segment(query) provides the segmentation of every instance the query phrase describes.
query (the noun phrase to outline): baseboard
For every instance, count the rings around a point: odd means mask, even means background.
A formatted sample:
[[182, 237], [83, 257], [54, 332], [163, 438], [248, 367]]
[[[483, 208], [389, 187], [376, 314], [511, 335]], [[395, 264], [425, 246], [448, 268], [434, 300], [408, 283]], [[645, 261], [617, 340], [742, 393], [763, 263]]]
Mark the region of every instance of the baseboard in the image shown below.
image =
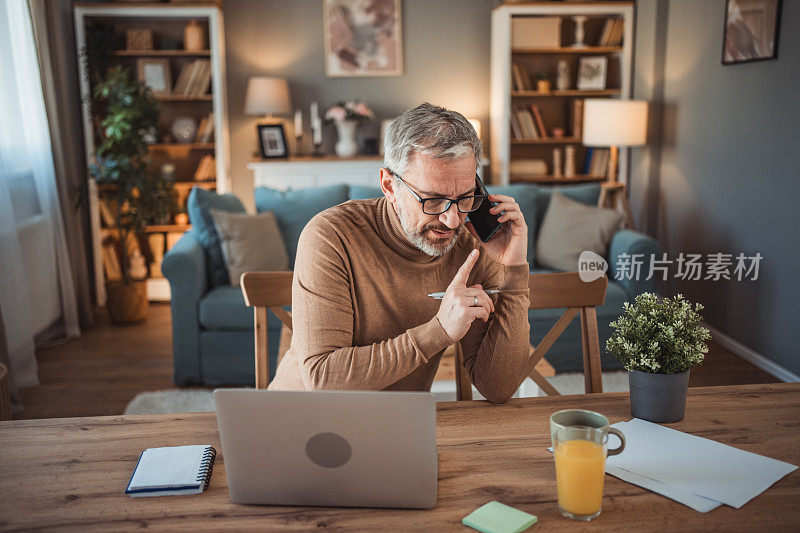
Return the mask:
[[712, 333], [712, 340], [726, 349], [776, 378], [784, 382], [800, 382], [800, 376], [782, 366], [761, 354], [730, 337], [707, 323], [703, 324]]

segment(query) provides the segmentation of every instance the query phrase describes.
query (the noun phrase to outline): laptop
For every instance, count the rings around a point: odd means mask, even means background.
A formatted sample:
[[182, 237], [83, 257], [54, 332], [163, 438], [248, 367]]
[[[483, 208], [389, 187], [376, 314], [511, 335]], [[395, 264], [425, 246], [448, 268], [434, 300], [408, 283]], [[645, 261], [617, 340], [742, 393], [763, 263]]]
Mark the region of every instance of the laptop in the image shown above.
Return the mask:
[[225, 468], [232, 502], [240, 504], [402, 508], [434, 508], [437, 500], [437, 465], [435, 397], [425, 392], [305, 391], [275, 391], [248, 389], [216, 389], [214, 398]]

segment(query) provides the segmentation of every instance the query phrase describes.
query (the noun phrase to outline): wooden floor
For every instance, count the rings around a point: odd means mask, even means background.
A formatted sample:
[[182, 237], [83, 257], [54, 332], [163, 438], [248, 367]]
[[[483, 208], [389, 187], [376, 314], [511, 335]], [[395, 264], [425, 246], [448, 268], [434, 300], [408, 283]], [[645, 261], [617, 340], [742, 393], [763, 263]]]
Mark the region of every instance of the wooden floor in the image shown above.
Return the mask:
[[[122, 414], [128, 402], [139, 392], [176, 388], [171, 380], [172, 368], [171, 320], [169, 304], [151, 304], [149, 319], [142, 325], [119, 327], [111, 325], [104, 310], [96, 311], [96, 326], [83, 332], [82, 338], [59, 345], [37, 350], [40, 385], [20, 392], [26, 409], [13, 418], [47, 418]], [[775, 378], [715, 344], [710, 342], [710, 350], [703, 365], [691, 371], [690, 386], [708, 386], [778, 382]]]

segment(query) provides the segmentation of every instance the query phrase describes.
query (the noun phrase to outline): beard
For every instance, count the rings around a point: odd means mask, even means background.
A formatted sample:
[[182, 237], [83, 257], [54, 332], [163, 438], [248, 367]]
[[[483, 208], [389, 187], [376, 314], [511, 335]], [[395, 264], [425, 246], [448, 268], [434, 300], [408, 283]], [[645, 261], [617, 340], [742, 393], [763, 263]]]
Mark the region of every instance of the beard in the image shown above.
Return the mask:
[[464, 224], [457, 226], [448, 240], [439, 239], [433, 240], [429, 239], [425, 235], [429, 230], [447, 231], [451, 231], [451, 229], [442, 224], [430, 224], [423, 227], [421, 232], [416, 230], [398, 201], [394, 205], [404, 233], [411, 244], [421, 251], [433, 257], [438, 257], [444, 255], [454, 248]]

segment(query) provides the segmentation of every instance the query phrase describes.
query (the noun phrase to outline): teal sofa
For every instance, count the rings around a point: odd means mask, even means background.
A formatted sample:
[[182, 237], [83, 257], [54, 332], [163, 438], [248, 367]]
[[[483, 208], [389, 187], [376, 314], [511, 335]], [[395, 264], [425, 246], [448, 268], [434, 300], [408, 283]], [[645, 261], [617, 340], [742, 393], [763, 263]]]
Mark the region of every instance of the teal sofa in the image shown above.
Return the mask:
[[[174, 369], [173, 380], [178, 385], [248, 385], [254, 383], [253, 311], [246, 307], [239, 287], [230, 285], [209, 212], [210, 208], [244, 212], [241, 202], [231, 195], [218, 195], [195, 187], [190, 195], [188, 209], [192, 227], [163, 258], [162, 271], [169, 281], [172, 293], [171, 299]], [[273, 211], [284, 240], [292, 269], [300, 233], [308, 221], [318, 212], [348, 200], [380, 197], [381, 191], [377, 188], [336, 185], [322, 188], [291, 190], [283, 192], [263, 187], [255, 189], [255, 201], [258, 212]], [[605, 352], [605, 342], [610, 333], [609, 323], [622, 313], [623, 304], [642, 292], [655, 290], [654, 281], [640, 280], [615, 281], [615, 267], [620, 254], [643, 254], [642, 272], [648, 272], [650, 262], [660, 251], [655, 239], [634, 231], [621, 230], [612, 238], [607, 259], [610, 270], [605, 304], [597, 309], [603, 368], [619, 368], [619, 363]], [[601, 190], [597, 184], [548, 187], [523, 184], [489, 188], [490, 192], [513, 196], [520, 205], [529, 227], [529, 260], [533, 272], [553, 272], [537, 266], [535, 260], [535, 241], [553, 191], [558, 190], [570, 198], [588, 205], [596, 205]], [[582, 370], [579, 320], [575, 319], [548, 353], [547, 360], [560, 372]], [[537, 345], [564, 310], [536, 310], [529, 312], [532, 342]], [[268, 318], [270, 375], [274, 376], [281, 323], [270, 313]]]

